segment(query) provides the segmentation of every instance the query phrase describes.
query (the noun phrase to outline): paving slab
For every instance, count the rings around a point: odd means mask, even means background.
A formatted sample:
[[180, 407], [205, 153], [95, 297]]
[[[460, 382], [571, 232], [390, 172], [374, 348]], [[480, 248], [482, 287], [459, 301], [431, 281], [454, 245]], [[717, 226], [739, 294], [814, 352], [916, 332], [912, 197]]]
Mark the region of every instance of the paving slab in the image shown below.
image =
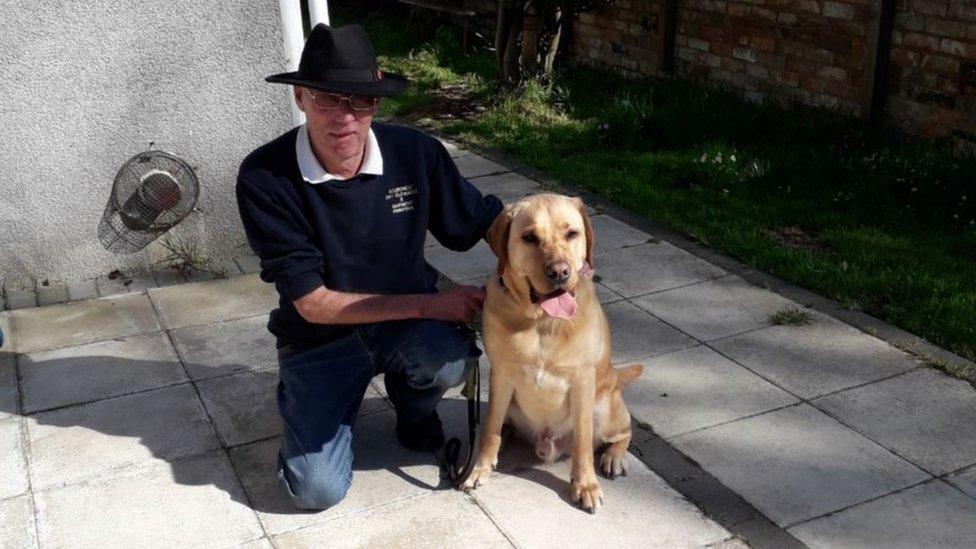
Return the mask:
[[18, 413], [18, 387], [15, 366], [15, 359], [14, 355], [0, 351], [0, 421], [13, 416]]
[[732, 534], [708, 518], [632, 455], [626, 455], [627, 475], [613, 480], [599, 478], [606, 504], [593, 516], [570, 503], [570, 464], [568, 459], [546, 465], [537, 460], [526, 443], [515, 441], [508, 445], [499, 456], [499, 471], [492, 474], [489, 483], [471, 492], [500, 528], [520, 547], [599, 547], [603, 546], [644, 548], [699, 547], [729, 538]]
[[322, 512], [304, 512], [295, 508], [287, 498], [279, 492], [274, 481], [275, 462], [281, 439], [271, 439], [233, 448], [230, 452], [232, 461], [246, 489], [255, 510], [269, 535], [284, 533], [315, 524], [330, 521], [372, 508], [417, 496], [448, 485], [441, 480], [437, 464], [431, 454], [414, 452], [404, 449], [397, 443], [394, 430], [395, 415], [392, 411], [361, 416], [354, 429], [354, 476], [351, 487], [344, 500], [334, 507]]
[[81, 300], [94, 299], [98, 297], [97, 284], [95, 279], [90, 279], [86, 280], [81, 280], [73, 281], [68, 283], [68, 296], [70, 301], [76, 301]]
[[475, 178], [470, 182], [484, 195], [493, 194], [504, 203], [514, 202], [528, 195], [541, 192], [537, 182], [517, 173], [510, 172], [502, 174]]
[[36, 531], [34, 520], [34, 512], [30, 494], [18, 497], [0, 501], [0, 547], [12, 549], [33, 549], [37, 547]]
[[99, 295], [103, 297], [129, 293], [139, 293], [156, 286], [155, 280], [152, 273], [140, 273], [131, 275], [121, 274], [112, 278], [107, 275], [103, 275], [96, 278], [96, 284]]
[[889, 344], [824, 315], [811, 313], [812, 324], [793, 326], [788, 325], [772, 326], [714, 342], [711, 346], [789, 391], [807, 399], [904, 372], [920, 365], [911, 356]]
[[697, 341], [661, 321], [640, 308], [624, 301], [602, 306], [610, 324], [612, 343], [612, 363], [617, 364], [624, 364], [648, 357], [667, 353], [698, 344]]
[[481, 548], [509, 548], [513, 546], [479, 507], [468, 497], [451, 489], [443, 492], [429, 494], [370, 510], [339, 521], [331, 521], [305, 529], [275, 537], [274, 542], [279, 549], [318, 548], [324, 543], [333, 548], [392, 547], [438, 549], [448, 547]]
[[605, 252], [594, 257], [595, 269], [599, 282], [624, 297], [631, 297], [678, 287], [725, 275], [725, 271], [690, 254], [664, 241]]
[[914, 463], [936, 475], [947, 473], [976, 463], [976, 391], [965, 381], [951, 378], [935, 370], [924, 369], [821, 398], [811, 402], [843, 422]]
[[[243, 373], [197, 381], [199, 393], [219, 435], [225, 446], [234, 446], [280, 435], [282, 427], [276, 401], [277, 371], [261, 371]], [[359, 411], [359, 416], [391, 410], [389, 404], [370, 383]]]
[[792, 528], [788, 530], [812, 549], [846, 547], [923, 548], [927, 547], [968, 548], [976, 547], [976, 502], [940, 481], [933, 481]]
[[0, 499], [18, 496], [27, 492], [29, 488], [28, 477], [22, 421], [21, 417], [13, 417], [0, 421]]
[[591, 223], [595, 234], [594, 253], [600, 253], [634, 246], [647, 243], [652, 240], [651, 235], [633, 227], [609, 215], [598, 215], [591, 217]]
[[955, 486], [970, 496], [976, 499], [976, 466], [973, 466], [952, 475], [946, 476], [946, 481]]
[[16, 310], [33, 308], [37, 306], [37, 299], [34, 290], [16, 289], [7, 288], [5, 291], [5, 305], [8, 310]]
[[217, 451], [170, 462], [155, 460], [122, 470], [112, 476], [53, 490], [42, 491], [35, 494], [38, 533], [41, 547], [149, 547], [170, 548], [191, 545], [202, 547], [230, 547], [263, 537], [263, 532], [223, 451]]
[[672, 438], [671, 443], [776, 523], [784, 527], [853, 505], [917, 483], [932, 477], [807, 404], [802, 404]]
[[17, 357], [23, 395], [23, 411], [27, 413], [151, 389], [188, 381], [178, 358], [165, 333], [154, 333], [23, 355]]
[[160, 288], [183, 284], [187, 282], [186, 278], [177, 270], [173, 268], [166, 268], [154, 272], [153, 275], [156, 287]]
[[702, 283], [657, 293], [632, 300], [636, 304], [677, 328], [702, 341], [709, 341], [769, 325], [769, 317], [785, 307], [798, 307], [797, 304], [772, 292], [755, 287], [736, 276], [728, 276]]
[[750, 549], [750, 547], [744, 540], [737, 538], [730, 538], [716, 543], [706, 545], [706, 549]]
[[222, 377], [203, 380], [196, 383], [200, 396], [217, 432], [225, 446], [234, 446], [253, 441], [281, 435], [281, 421], [276, 409], [276, 388], [278, 381], [278, 374], [274, 371], [260, 371], [258, 372], [245, 372]]
[[667, 438], [796, 403], [798, 399], [764, 380], [741, 366], [703, 345], [644, 360], [645, 369], [641, 377], [625, 389], [625, 399], [632, 416], [651, 425], [659, 436]]
[[67, 284], [61, 281], [48, 281], [47, 286], [39, 281], [35, 290], [39, 306], [44, 306], [61, 303], [68, 301], [69, 297]]
[[273, 546], [270, 541], [266, 538], [262, 538], [257, 540], [252, 541], [237, 547], [240, 549], [273, 549]]
[[153, 458], [168, 459], [200, 453], [220, 446], [194, 390], [190, 383], [41, 413], [27, 417], [31, 454], [30, 471], [32, 488], [37, 490], [81, 481], [113, 469]]
[[148, 293], [159, 311], [162, 322], [167, 329], [172, 329], [195, 325], [204, 325], [219, 321], [262, 315], [277, 307], [278, 295], [273, 285], [264, 283], [257, 275], [243, 275], [226, 279], [184, 284], [165, 288], [152, 289]]
[[497, 270], [497, 259], [485, 241], [481, 240], [472, 248], [465, 252], [456, 252], [439, 245], [430, 247], [425, 249], [425, 257], [428, 263], [451, 280], [459, 281], [482, 277]]
[[206, 265], [205, 267], [198, 269], [189, 268], [182, 272], [173, 268], [169, 268], [153, 273], [156, 287], [165, 287], [187, 283], [217, 280], [221, 280], [242, 274], [233, 259], [224, 261]]
[[70, 347], [91, 342], [152, 332], [161, 330], [152, 306], [146, 294], [131, 294], [112, 297], [9, 312], [13, 327], [13, 346], [8, 350], [20, 353], [27, 353], [63, 347]]
[[454, 158], [454, 161], [461, 175], [466, 178], [473, 178], [492, 174], [496, 174], [509, 171], [509, 169], [502, 165], [475, 154], [470, 154]]
[[235, 260], [242, 273], [247, 274], [252, 274], [259, 273], [261, 269], [260, 266], [260, 259], [255, 255], [237, 257]]
[[624, 298], [609, 288], [595, 281], [595, 285], [598, 301], [602, 304], [607, 304], [623, 300]]
[[443, 139], [437, 138], [443, 144], [445, 148], [449, 153], [452, 158], [466, 155], [472, 153], [462, 148], [458, 145], [452, 142]]
[[268, 315], [261, 315], [252, 317], [172, 330], [170, 335], [191, 379], [197, 380], [239, 372], [272, 369], [277, 369], [277, 355], [275, 338], [267, 329]]

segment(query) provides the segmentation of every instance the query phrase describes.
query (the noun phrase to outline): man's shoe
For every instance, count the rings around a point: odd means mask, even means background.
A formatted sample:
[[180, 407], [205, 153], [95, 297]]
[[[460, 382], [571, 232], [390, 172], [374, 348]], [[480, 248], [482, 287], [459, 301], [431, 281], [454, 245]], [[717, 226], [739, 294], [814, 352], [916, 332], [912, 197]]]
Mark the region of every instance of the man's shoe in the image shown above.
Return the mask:
[[435, 451], [446, 443], [441, 420], [435, 410], [423, 420], [413, 423], [406, 423], [397, 418], [396, 429], [397, 438], [401, 445], [412, 451]]

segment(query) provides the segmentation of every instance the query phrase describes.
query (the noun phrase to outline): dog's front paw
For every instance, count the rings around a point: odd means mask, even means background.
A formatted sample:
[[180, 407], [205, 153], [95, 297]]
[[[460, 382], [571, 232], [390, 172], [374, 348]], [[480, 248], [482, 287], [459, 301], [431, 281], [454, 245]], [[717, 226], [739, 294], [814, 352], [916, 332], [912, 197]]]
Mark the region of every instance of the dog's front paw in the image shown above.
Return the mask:
[[624, 456], [626, 453], [626, 447], [622, 447], [622, 451], [616, 445], [612, 445], [602, 454], [600, 464], [600, 469], [607, 478], [613, 479], [618, 476], [626, 476], [626, 468], [624, 462]]
[[468, 476], [462, 483], [460, 486], [461, 490], [465, 491], [477, 488], [487, 483], [491, 472], [494, 467], [490, 464], [477, 463]]
[[603, 493], [594, 475], [592, 480], [584, 481], [573, 480], [571, 484], [572, 501], [580, 505], [583, 509], [588, 511], [593, 515], [603, 503]]

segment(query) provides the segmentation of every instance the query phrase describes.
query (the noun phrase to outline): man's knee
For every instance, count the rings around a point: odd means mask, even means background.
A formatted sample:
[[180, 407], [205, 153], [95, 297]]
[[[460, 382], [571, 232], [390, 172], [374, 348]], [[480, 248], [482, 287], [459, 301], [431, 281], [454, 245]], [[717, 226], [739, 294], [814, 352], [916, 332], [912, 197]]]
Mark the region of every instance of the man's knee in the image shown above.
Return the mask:
[[434, 383], [442, 389], [447, 390], [451, 388], [456, 387], [464, 383], [469, 373], [477, 362], [478, 358], [468, 358], [447, 363], [436, 373]]
[[473, 334], [466, 328], [440, 321], [426, 321], [419, 323], [410, 345], [400, 350], [401, 355], [410, 362], [405, 367], [407, 384], [416, 389], [424, 389], [436, 386], [445, 390], [463, 383], [477, 358], [481, 354], [473, 341]]
[[343, 500], [351, 483], [351, 472], [346, 474], [336, 471], [317, 471], [300, 480], [296, 479], [285, 467], [278, 470], [277, 475], [277, 483], [280, 489], [286, 494], [296, 507], [308, 510], [324, 510], [334, 506]]

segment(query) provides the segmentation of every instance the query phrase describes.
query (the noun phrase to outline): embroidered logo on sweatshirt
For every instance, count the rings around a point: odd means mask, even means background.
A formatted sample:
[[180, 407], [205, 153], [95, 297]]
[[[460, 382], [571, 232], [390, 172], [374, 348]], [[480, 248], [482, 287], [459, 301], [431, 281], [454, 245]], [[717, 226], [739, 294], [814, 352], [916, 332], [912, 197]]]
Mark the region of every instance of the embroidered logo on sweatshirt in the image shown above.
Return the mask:
[[392, 188], [387, 191], [385, 198], [391, 205], [391, 209], [392, 213], [397, 214], [412, 211], [414, 208], [414, 196], [418, 191], [412, 184]]

